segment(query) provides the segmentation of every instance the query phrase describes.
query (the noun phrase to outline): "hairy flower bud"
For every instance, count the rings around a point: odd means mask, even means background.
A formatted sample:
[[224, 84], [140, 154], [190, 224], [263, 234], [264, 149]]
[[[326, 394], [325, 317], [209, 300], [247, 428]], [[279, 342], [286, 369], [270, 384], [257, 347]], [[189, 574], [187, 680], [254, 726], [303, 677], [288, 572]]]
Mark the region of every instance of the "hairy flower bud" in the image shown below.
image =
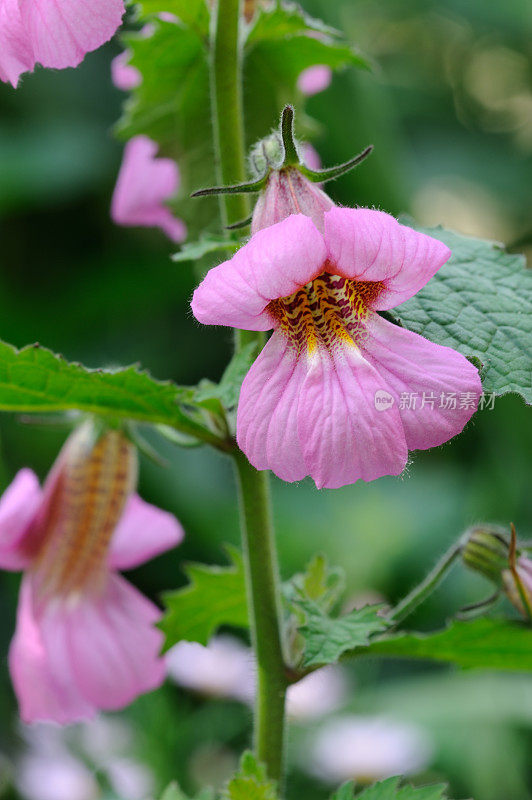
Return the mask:
[[532, 606], [532, 560], [524, 553], [516, 548], [515, 531], [512, 525], [512, 533], [510, 538], [507, 530], [494, 526], [480, 526], [472, 528], [466, 536], [466, 540], [462, 553], [462, 557], [466, 566], [483, 574], [503, 591], [511, 602], [525, 617], [529, 619]]
[[294, 214], [303, 214], [311, 219], [318, 230], [323, 233], [324, 227], [324, 214], [334, 207], [334, 203], [324, 191], [315, 184], [309, 181], [295, 165], [271, 171], [265, 187], [260, 194], [253, 213], [251, 229], [253, 233], [277, 223]]

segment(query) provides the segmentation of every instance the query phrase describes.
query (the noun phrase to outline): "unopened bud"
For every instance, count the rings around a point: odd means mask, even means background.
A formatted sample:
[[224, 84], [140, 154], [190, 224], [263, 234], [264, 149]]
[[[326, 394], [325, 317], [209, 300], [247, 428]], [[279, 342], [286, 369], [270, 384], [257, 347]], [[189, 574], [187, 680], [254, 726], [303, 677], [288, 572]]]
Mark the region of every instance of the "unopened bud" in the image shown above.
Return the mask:
[[481, 526], [470, 529], [465, 538], [465, 542], [462, 552], [462, 559], [466, 566], [485, 575], [488, 579], [500, 586], [502, 582], [503, 571], [508, 568], [509, 560], [509, 538], [504, 529], [493, 526]]

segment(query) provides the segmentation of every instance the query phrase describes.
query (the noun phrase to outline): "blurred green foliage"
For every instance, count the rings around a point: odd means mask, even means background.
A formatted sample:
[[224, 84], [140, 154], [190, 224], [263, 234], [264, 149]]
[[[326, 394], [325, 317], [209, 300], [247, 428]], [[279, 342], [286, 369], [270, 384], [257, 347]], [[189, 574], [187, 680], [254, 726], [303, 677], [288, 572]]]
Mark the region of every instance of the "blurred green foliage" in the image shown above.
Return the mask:
[[[19, 346], [36, 341], [92, 367], [140, 362], [156, 377], [186, 383], [220, 378], [230, 353], [231, 332], [197, 325], [187, 304], [197, 278], [189, 264], [170, 262], [171, 246], [159, 232], [114, 228], [107, 213], [122, 150], [111, 134], [124, 97], [110, 83], [109, 61], [120, 49], [115, 43], [88, 57], [77, 71], [42, 71], [26, 77], [17, 91], [0, 85], [0, 337]], [[393, 213], [410, 212], [420, 224], [439, 224], [468, 234], [530, 244], [530, 188], [532, 181], [531, 5], [527, 0], [487, 3], [482, 0], [304, 0], [305, 10], [342, 29], [375, 66], [371, 73], [346, 68], [327, 91], [306, 101], [306, 112], [317, 121], [315, 143], [326, 166], [344, 160], [372, 141], [376, 149], [368, 163], [328, 187], [337, 202], [377, 206]], [[460, 438], [439, 449], [413, 455], [405, 476], [318, 493], [309, 482], [294, 486], [274, 482], [275, 511], [283, 576], [294, 574], [317, 549], [345, 568], [350, 594], [397, 600], [466, 526], [481, 521], [514, 522], [523, 539], [532, 536], [530, 479], [531, 427], [523, 402], [507, 395], [490, 411], [479, 412]], [[471, 796], [478, 800], [531, 800], [532, 690], [530, 677], [456, 672], [442, 667], [370, 661], [356, 665], [350, 711], [382, 714], [423, 723], [436, 745], [430, 773], [419, 777], [451, 781], [450, 797]], [[205, 780], [224, 781], [249, 740], [249, 709], [229, 701], [205, 701], [168, 685], [124, 712], [136, 731], [133, 752], [153, 770], [160, 790], [176, 777], [186, 791], [195, 792]], [[186, 582], [179, 565], [184, 558], [223, 563], [222, 542], [238, 542], [237, 512], [230, 466], [221, 455], [204, 449], [180, 451], [155, 434], [146, 433], [173, 469], [143, 462], [140, 487], [146, 498], [178, 514], [189, 535], [177, 552], [157, 559], [131, 575], [143, 591], [155, 597]], [[0, 422], [0, 480], [3, 488], [26, 463], [44, 476], [67, 430], [30, 425], [5, 415]], [[459, 568], [415, 615], [417, 628], [442, 625], [447, 615], [491, 592], [487, 582]], [[305, 775], [299, 759], [310, 731], [293, 724], [290, 739], [293, 767], [287, 793], [288, 800], [323, 800], [331, 790]], [[15, 705], [3, 655], [0, 674], [0, 751], [13, 760], [24, 746], [17, 727]], [[0, 575], [0, 650], [5, 655], [14, 626], [18, 575]], [[1, 789], [1, 798], [15, 797], [12, 789]]]

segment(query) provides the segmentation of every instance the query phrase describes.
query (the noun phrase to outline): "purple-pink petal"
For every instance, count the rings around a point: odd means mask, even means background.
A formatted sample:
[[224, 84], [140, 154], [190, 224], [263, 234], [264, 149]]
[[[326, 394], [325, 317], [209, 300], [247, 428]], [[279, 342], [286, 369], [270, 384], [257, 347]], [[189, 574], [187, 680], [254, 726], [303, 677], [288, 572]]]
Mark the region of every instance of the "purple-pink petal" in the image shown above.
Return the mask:
[[87, 53], [98, 48], [112, 37], [120, 25], [125, 11], [123, 0], [19, 0], [21, 19], [33, 52], [34, 61], [46, 67], [61, 68], [77, 66]]
[[323, 238], [308, 216], [297, 214], [257, 232], [231, 259], [210, 270], [194, 294], [191, 306], [195, 317], [204, 324], [222, 325], [252, 330], [268, 330], [274, 325], [266, 308], [271, 300], [289, 296], [318, 275], [322, 269], [326, 256], [326, 250]]
[[325, 213], [325, 238], [328, 249], [331, 272], [356, 280], [382, 282], [384, 287], [373, 306], [377, 311], [393, 308], [416, 294], [449, 258], [451, 253], [448, 247], [438, 240], [400, 224], [394, 217], [383, 212], [364, 208], [353, 209], [336, 207]]
[[157, 144], [145, 136], [137, 136], [130, 140], [126, 146], [122, 163], [112, 200], [111, 215], [115, 223], [126, 226], [159, 227], [175, 242], [182, 242], [186, 237], [186, 228], [182, 220], [175, 218], [164, 203], [177, 194], [180, 178], [177, 164], [169, 158], [156, 158]]
[[275, 331], [245, 377], [242, 385], [237, 415], [237, 438], [239, 446], [257, 470], [270, 469], [280, 478], [287, 481], [299, 480], [308, 475], [298, 435], [298, 408], [299, 396], [305, 376], [303, 363], [284, 335]]
[[182, 541], [184, 534], [183, 528], [174, 515], [148, 503], [135, 494], [130, 497], [127, 503], [122, 516], [115, 530], [111, 541], [109, 555], [109, 565], [112, 569], [121, 570], [131, 569], [178, 545]]
[[158, 687], [164, 679], [164, 662], [159, 656], [163, 635], [153, 625], [160, 617], [160, 611], [130, 584], [119, 576], [109, 574], [104, 593], [76, 598], [57, 598], [48, 603], [38, 598], [31, 575], [24, 577], [19, 603], [16, 633], [11, 646], [9, 660], [12, 679], [19, 701], [22, 719], [27, 722], [43, 720], [67, 724], [92, 717], [98, 709], [113, 710], [124, 707], [139, 695]]
[[391, 407], [384, 415], [375, 407], [375, 393], [386, 390], [386, 383], [352, 344], [337, 348], [333, 354], [320, 346], [311, 353], [297, 354], [282, 333], [276, 331], [243, 381], [237, 417], [237, 437], [239, 445], [256, 469], [270, 469], [282, 479], [292, 482], [310, 474], [318, 487], [336, 488], [360, 479], [368, 481], [386, 474], [398, 474], [404, 469], [407, 459], [407, 448], [398, 408]]
[[10, 485], [0, 499], [0, 568], [8, 570], [21, 570], [28, 566], [31, 561], [31, 554], [25, 546], [27, 542], [33, 520], [41, 503], [43, 493], [40, 487], [37, 477], [30, 469], [24, 468], [19, 471]]
[[383, 379], [394, 399], [394, 404], [399, 410], [409, 450], [430, 448], [441, 444], [460, 433], [477, 408], [482, 389], [478, 371], [464, 356], [453, 349], [436, 344], [406, 329], [392, 324], [376, 314], [371, 313], [366, 322], [368, 336], [362, 343], [364, 357], [372, 364]]
[[34, 68], [35, 60], [32, 47], [23, 26], [18, 0], [1, 0], [0, 5], [0, 81], [9, 82], [16, 88], [21, 74]]

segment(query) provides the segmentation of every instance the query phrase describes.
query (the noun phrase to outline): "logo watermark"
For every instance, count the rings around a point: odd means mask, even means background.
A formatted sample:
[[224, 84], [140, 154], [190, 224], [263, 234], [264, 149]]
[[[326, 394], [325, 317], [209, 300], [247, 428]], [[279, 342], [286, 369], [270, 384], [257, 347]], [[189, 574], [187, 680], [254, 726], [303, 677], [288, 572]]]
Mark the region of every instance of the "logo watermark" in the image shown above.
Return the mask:
[[[403, 392], [399, 394], [398, 410], [421, 410], [425, 408], [449, 410], [474, 410], [478, 405], [478, 410], [494, 410], [496, 393], [483, 393], [479, 395], [473, 392], [442, 392], [438, 393], [421, 391], [422, 392]], [[377, 410], [383, 411], [392, 407], [395, 402], [394, 396], [385, 390], [376, 390], [374, 397], [374, 405]]]

